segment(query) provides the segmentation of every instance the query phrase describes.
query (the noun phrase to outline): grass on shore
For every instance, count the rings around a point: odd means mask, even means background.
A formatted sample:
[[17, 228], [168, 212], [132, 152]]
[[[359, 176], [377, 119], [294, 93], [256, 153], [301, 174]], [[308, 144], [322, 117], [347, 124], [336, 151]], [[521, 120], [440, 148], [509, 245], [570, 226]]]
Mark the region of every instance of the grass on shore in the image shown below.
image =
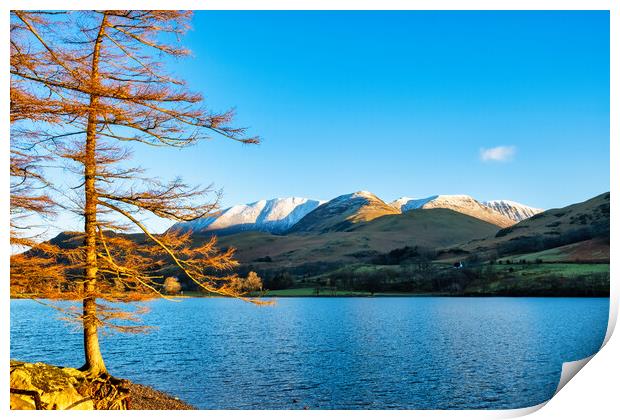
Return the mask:
[[511, 268], [513, 273], [525, 277], [535, 277], [554, 276], [569, 277], [584, 276], [601, 273], [609, 273], [610, 269], [609, 264], [588, 264], [566, 263], [541, 263], [539, 264], [496, 264], [494, 266], [498, 273], [503, 272], [509, 272]]
[[[381, 296], [415, 296], [426, 295], [419, 293], [378, 292], [373, 294], [367, 291], [338, 290], [334, 290], [327, 288], [320, 288], [317, 295], [317, 289], [313, 287], [298, 287], [294, 288], [277, 290], [269, 290], [262, 296], [267, 298], [272, 297], [358, 297]], [[197, 291], [187, 291], [183, 295], [169, 296], [172, 298], [210, 297], [219, 297], [219, 295], [210, 295]], [[259, 295], [252, 293], [248, 295], [254, 297]]]
[[286, 289], [269, 291], [264, 297], [369, 297], [373, 296], [375, 297], [422, 296], [435, 296], [440, 295], [437, 293], [421, 293], [399, 292], [377, 292], [373, 294], [367, 291], [337, 290], [332, 290], [328, 288], [321, 289], [317, 295], [316, 288], [295, 288], [291, 289]]
[[[600, 294], [608, 289], [610, 265], [601, 263], [529, 263], [524, 264], [516, 263], [482, 264], [479, 268], [481, 277], [468, 285], [462, 292], [466, 294], [486, 294], [511, 295], [515, 293], [522, 295], [580, 295]], [[264, 294], [254, 293], [249, 294], [250, 297], [357, 297], [380, 296], [434, 296], [451, 295], [451, 293], [437, 291], [433, 292], [419, 290], [418, 292], [377, 292], [373, 294], [365, 290], [346, 290], [318, 285], [322, 275], [315, 278], [308, 278], [306, 284], [294, 283], [290, 288], [277, 290], [267, 290]], [[401, 280], [406, 280], [407, 274], [403, 266], [381, 266], [356, 264], [341, 268], [330, 274], [336, 273], [340, 270], [348, 270], [354, 275], [360, 275], [385, 272], [386, 276], [394, 275]], [[170, 298], [212, 297], [218, 297], [218, 295], [206, 294], [199, 291], [186, 291]], [[446, 270], [450, 266], [434, 263], [439, 270]], [[324, 275], [326, 279], [330, 275]]]

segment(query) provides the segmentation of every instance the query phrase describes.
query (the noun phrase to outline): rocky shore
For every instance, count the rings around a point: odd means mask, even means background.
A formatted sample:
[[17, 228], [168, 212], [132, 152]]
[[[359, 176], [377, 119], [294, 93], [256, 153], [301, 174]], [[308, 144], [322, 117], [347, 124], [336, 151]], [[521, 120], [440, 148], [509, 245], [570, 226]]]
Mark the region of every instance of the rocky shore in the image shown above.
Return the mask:
[[28, 363], [11, 360], [10, 365], [10, 408], [16, 410], [83, 410], [106, 409], [157, 410], [190, 410], [196, 408], [182, 401], [178, 398], [146, 386], [133, 383], [127, 380], [110, 377], [91, 379], [78, 369], [54, 366], [41, 363]]
[[131, 401], [129, 409], [134, 410], [195, 410], [197, 408], [180, 400], [179, 398], [175, 397], [147, 386], [131, 383], [130, 388]]

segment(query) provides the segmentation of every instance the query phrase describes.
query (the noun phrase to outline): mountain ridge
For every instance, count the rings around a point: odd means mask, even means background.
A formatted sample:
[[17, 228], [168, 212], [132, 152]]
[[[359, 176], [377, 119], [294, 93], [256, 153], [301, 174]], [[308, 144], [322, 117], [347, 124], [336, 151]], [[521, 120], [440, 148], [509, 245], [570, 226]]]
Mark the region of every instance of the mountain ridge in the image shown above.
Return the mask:
[[544, 211], [543, 209], [529, 206], [510, 200], [501, 199], [503, 200], [492, 200], [480, 202], [484, 205], [500, 213], [516, 222], [520, 222]]
[[250, 230], [277, 233], [284, 233], [308, 213], [325, 202], [324, 201], [298, 197], [287, 197], [262, 200], [247, 204], [236, 205], [223, 210], [217, 215], [199, 219], [195, 221], [177, 223], [169, 229], [184, 231], [191, 230], [195, 232], [216, 231], [220, 233], [233, 233]]
[[[468, 195], [435, 195], [419, 199], [403, 197], [388, 203], [369, 191], [361, 191], [341, 195], [329, 200], [319, 200], [301, 197], [291, 197], [264, 199], [251, 203], [234, 205], [223, 210], [217, 214], [189, 222], [179, 222], [172, 226], [171, 230], [202, 232], [212, 232], [220, 234], [231, 234], [244, 231], [258, 231], [276, 234], [313, 231], [317, 229], [323, 231], [348, 229], [359, 221], [367, 221], [381, 216], [404, 213], [416, 209], [444, 208], [453, 210], [488, 222], [503, 228], [509, 226], [541, 212], [543, 210], [509, 200], [479, 201]], [[320, 217], [330, 218], [331, 222], [319, 221]], [[337, 213], [341, 219], [336, 218]]]
[[400, 198], [392, 202], [391, 205], [403, 212], [419, 209], [441, 208], [450, 209], [483, 220], [501, 227], [508, 227], [516, 222], [503, 214], [485, 205], [468, 195], [435, 195], [422, 199], [411, 199], [407, 197]]

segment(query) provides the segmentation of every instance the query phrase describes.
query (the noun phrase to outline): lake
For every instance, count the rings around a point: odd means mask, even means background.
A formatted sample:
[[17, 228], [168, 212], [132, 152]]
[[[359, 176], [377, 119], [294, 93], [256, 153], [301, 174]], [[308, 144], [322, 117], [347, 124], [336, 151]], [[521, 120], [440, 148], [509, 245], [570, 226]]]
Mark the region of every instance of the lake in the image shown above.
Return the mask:
[[[538, 404], [552, 397], [559, 380], [562, 362], [584, 358], [597, 352], [604, 338], [608, 321], [609, 298], [507, 298], [377, 297], [372, 298], [280, 298], [274, 306], [260, 307], [227, 298], [191, 298], [176, 302], [157, 300], [145, 303], [151, 311], [142, 317], [145, 324], [159, 327], [146, 334], [133, 335], [111, 333], [102, 337], [102, 351], [111, 374], [168, 392], [202, 409], [418, 409], [519, 408]], [[78, 367], [83, 364], [81, 333], [59, 319], [59, 312], [32, 301], [11, 300], [11, 359]]]

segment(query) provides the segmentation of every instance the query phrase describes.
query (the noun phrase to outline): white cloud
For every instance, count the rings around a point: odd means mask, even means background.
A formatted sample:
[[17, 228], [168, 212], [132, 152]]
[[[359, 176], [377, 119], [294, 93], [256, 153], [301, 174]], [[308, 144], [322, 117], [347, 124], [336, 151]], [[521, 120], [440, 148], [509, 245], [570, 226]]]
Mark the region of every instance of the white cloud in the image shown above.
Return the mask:
[[516, 153], [516, 146], [497, 146], [499, 147], [489, 148], [490, 149], [482, 148], [480, 151], [480, 159], [485, 162], [492, 161], [501, 162], [505, 162], [511, 160]]

